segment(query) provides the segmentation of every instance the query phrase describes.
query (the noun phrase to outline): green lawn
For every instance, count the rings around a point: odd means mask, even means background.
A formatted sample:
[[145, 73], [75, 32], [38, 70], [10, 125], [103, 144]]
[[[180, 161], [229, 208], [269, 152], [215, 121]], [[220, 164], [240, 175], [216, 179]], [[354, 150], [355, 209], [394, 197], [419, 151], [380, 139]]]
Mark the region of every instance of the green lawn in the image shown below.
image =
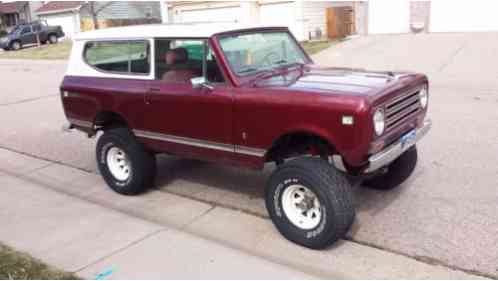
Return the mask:
[[301, 44], [302, 46], [309, 55], [312, 55], [317, 53], [323, 50], [328, 48], [334, 44], [335, 44], [344, 40], [336, 40], [332, 41], [328, 40], [327, 41], [323, 40], [325, 41], [312, 41], [302, 42]]
[[63, 272], [50, 267], [43, 263], [23, 253], [20, 253], [4, 245], [0, 244], [0, 280], [15, 279], [58, 279], [75, 280], [78, 278], [72, 274]]
[[63, 60], [68, 59], [72, 45], [71, 41], [63, 41], [56, 44], [51, 45], [51, 44], [42, 45], [39, 47], [27, 47], [18, 51], [6, 51], [0, 52], [0, 59], [37, 59], [54, 60], [58, 59]]

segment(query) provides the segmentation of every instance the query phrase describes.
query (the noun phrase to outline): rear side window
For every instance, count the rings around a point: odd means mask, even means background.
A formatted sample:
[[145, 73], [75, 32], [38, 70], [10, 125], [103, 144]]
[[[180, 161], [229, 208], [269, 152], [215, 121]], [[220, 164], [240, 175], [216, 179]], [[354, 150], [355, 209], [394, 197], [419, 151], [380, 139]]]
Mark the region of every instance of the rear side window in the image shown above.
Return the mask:
[[142, 41], [116, 41], [88, 42], [85, 47], [84, 58], [87, 64], [101, 71], [110, 72], [121, 74], [149, 74], [150, 70], [150, 59], [149, 42], [144, 40]]

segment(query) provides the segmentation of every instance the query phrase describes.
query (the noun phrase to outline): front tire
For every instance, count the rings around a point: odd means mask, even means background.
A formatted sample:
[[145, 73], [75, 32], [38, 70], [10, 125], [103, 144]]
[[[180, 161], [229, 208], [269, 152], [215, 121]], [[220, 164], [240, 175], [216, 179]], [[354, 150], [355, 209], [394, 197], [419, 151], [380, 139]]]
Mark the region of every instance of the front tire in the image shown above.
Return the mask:
[[415, 145], [402, 154], [394, 161], [387, 167], [387, 172], [383, 173], [365, 181], [364, 184], [368, 187], [379, 190], [389, 190], [393, 189], [401, 184], [408, 179], [413, 172], [416, 166], [418, 158], [418, 153]]
[[16, 51], [21, 49], [22, 47], [21, 43], [19, 41], [15, 41], [10, 44], [10, 49]]
[[154, 155], [144, 149], [142, 144], [138, 143], [135, 138], [127, 128], [116, 128], [105, 131], [103, 135], [98, 139], [96, 150], [97, 162], [100, 173], [110, 188], [119, 193], [125, 195], [135, 195], [144, 192], [153, 185], [156, 173], [156, 164]]
[[286, 162], [275, 171], [268, 181], [266, 189], [266, 206], [273, 222], [281, 234], [289, 240], [306, 247], [314, 249], [322, 249], [332, 244], [346, 234], [354, 219], [355, 215], [350, 184], [344, 175], [335, 169], [325, 160], [312, 157], [303, 157]]

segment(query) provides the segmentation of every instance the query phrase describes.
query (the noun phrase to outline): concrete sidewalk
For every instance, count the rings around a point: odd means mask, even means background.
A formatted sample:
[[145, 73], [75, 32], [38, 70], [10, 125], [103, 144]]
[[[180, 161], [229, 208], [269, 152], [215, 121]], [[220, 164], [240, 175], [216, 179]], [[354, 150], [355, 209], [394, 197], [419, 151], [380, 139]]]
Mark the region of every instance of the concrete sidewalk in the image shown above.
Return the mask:
[[207, 204], [164, 192], [152, 191], [140, 196], [133, 197], [119, 196], [108, 189], [98, 175], [5, 150], [0, 149], [0, 226], [0, 241], [66, 271], [74, 272], [83, 278], [95, 278], [98, 274], [107, 273], [107, 279], [169, 279], [173, 278], [212, 279], [311, 279], [315, 278], [382, 279], [400, 278], [405, 279], [473, 279], [478, 277], [466, 273], [435, 265], [428, 264], [400, 255], [348, 241], [341, 241], [329, 250], [317, 251], [305, 249], [287, 241], [277, 233], [269, 220], [240, 212]]
[[[53, 190], [49, 187], [21, 177], [17, 172], [29, 172], [48, 166], [45, 162], [31, 159], [28, 166], [13, 173], [6, 171], [0, 172], [0, 183], [2, 190], [0, 216], [0, 237], [1, 241], [59, 268], [72, 272], [83, 278], [93, 279], [101, 273], [110, 279], [233, 279], [239, 278], [256, 279], [264, 278], [289, 279], [312, 279], [312, 276], [290, 268], [190, 234], [133, 217]], [[18, 163], [14, 158], [13, 162], [6, 165]], [[68, 176], [62, 172], [61, 177]]]

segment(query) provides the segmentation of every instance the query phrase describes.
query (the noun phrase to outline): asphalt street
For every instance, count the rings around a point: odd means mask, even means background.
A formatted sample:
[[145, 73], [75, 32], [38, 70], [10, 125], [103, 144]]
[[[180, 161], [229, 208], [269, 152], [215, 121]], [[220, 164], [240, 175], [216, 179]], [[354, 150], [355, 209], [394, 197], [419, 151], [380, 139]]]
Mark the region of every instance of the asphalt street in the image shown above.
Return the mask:
[[[365, 68], [377, 70], [411, 70], [427, 73], [431, 81], [429, 117], [435, 122], [432, 131], [419, 145], [419, 161], [416, 171], [406, 183], [394, 190], [386, 192], [371, 191], [363, 187], [355, 187], [354, 194], [358, 216], [348, 238], [357, 243], [400, 254], [428, 263], [440, 265], [498, 279], [498, 137], [498, 72], [495, 67], [498, 50], [498, 33], [481, 33], [477, 34], [445, 34], [372, 36], [355, 38], [324, 51], [313, 58], [317, 64]], [[78, 133], [70, 134], [62, 133], [61, 126], [65, 120], [58, 95], [58, 88], [65, 71], [66, 62], [0, 60], [1, 91], [0, 98], [0, 147], [46, 159], [95, 173], [94, 145], [96, 141]], [[262, 197], [264, 183], [273, 168], [270, 164], [263, 173], [172, 157], [160, 157], [159, 161], [160, 175], [157, 184], [160, 191], [178, 194], [213, 204], [240, 210], [263, 217], [267, 216]], [[337, 247], [326, 251], [338, 251]]]

